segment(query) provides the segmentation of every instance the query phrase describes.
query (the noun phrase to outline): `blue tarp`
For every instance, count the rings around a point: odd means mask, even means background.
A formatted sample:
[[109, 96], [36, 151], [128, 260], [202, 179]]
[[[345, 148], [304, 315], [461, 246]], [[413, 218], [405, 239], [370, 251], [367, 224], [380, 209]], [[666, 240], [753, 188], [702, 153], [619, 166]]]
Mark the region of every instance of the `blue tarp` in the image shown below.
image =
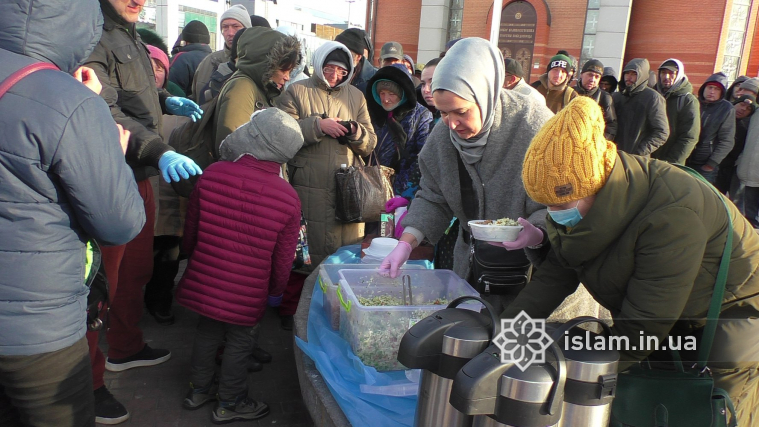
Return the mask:
[[[398, 396], [365, 393], [361, 390], [397, 390], [399, 395], [416, 388], [414, 383], [408, 379], [406, 371], [379, 372], [375, 369], [364, 365], [352, 351], [349, 344], [332, 329], [323, 308], [323, 292], [319, 286], [315, 286], [309, 312], [307, 333], [308, 343], [296, 337], [296, 342], [300, 349], [314, 361], [317, 368], [324, 378], [335, 399], [353, 426], [383, 427], [412, 426], [418, 395]], [[360, 245], [350, 245], [342, 248], [324, 262], [330, 264], [353, 264], [360, 263]], [[425, 261], [409, 261], [432, 269], [432, 263]]]

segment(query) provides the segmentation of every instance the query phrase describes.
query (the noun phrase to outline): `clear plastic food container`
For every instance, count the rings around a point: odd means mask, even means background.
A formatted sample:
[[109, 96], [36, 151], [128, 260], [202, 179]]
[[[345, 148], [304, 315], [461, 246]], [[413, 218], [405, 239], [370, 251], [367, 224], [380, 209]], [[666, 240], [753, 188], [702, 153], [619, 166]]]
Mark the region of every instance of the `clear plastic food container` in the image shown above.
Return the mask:
[[[338, 271], [345, 269], [372, 270], [376, 270], [381, 266], [378, 263], [374, 264], [321, 264], [319, 268], [319, 274], [317, 278], [317, 283], [321, 288], [324, 294], [323, 305], [324, 310], [333, 330], [339, 330], [340, 318], [340, 303], [338, 299], [337, 291], [340, 278]], [[414, 269], [425, 269], [423, 265], [407, 264], [403, 266], [403, 270]]]
[[[380, 371], [407, 369], [397, 361], [398, 348], [401, 340], [406, 331], [417, 322], [439, 310], [446, 308], [447, 304], [458, 297], [479, 295], [468, 283], [449, 270], [407, 270], [394, 279], [382, 276], [376, 271], [342, 269], [338, 272], [341, 278], [338, 293], [340, 301], [340, 334], [350, 344], [353, 351], [365, 365], [373, 367]], [[462, 304], [458, 307], [478, 311], [482, 305], [476, 302]], [[373, 305], [379, 303], [388, 305]]]

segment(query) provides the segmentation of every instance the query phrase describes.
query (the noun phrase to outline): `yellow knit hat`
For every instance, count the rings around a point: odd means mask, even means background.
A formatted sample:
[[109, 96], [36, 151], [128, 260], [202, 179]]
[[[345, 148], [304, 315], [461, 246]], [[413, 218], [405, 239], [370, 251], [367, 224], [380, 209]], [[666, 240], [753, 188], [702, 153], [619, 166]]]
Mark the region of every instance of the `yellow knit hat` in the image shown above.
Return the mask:
[[605, 184], [616, 161], [616, 144], [605, 139], [604, 132], [605, 124], [601, 108], [590, 97], [578, 96], [547, 122], [543, 126], [533, 139], [524, 159], [522, 177], [526, 192], [536, 202], [547, 205], [562, 204], [596, 194]]

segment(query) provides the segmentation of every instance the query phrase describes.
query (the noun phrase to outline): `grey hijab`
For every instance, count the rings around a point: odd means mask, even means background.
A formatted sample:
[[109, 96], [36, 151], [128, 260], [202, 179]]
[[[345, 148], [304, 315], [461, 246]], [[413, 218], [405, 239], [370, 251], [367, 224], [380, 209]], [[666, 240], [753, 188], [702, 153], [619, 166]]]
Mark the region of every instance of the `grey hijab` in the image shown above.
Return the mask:
[[501, 89], [505, 80], [504, 65], [504, 60], [501, 52], [485, 39], [473, 37], [460, 40], [451, 48], [435, 69], [432, 84], [432, 91], [441, 90], [447, 90], [468, 101], [473, 102], [479, 106], [482, 118], [482, 128], [479, 134], [469, 139], [461, 139], [455, 131], [450, 131], [451, 141], [468, 164], [474, 164], [480, 161], [485, 148], [493, 121], [495, 106], [499, 102]]

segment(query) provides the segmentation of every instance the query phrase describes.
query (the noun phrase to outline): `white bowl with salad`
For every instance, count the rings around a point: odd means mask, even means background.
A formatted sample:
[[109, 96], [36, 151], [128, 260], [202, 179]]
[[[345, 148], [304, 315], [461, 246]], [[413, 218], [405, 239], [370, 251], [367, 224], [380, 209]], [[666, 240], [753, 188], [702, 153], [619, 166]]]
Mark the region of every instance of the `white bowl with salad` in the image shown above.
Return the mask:
[[519, 232], [524, 228], [518, 222], [509, 218], [503, 218], [495, 220], [472, 220], [468, 222], [472, 235], [476, 240], [495, 242], [509, 242], [517, 240]]

